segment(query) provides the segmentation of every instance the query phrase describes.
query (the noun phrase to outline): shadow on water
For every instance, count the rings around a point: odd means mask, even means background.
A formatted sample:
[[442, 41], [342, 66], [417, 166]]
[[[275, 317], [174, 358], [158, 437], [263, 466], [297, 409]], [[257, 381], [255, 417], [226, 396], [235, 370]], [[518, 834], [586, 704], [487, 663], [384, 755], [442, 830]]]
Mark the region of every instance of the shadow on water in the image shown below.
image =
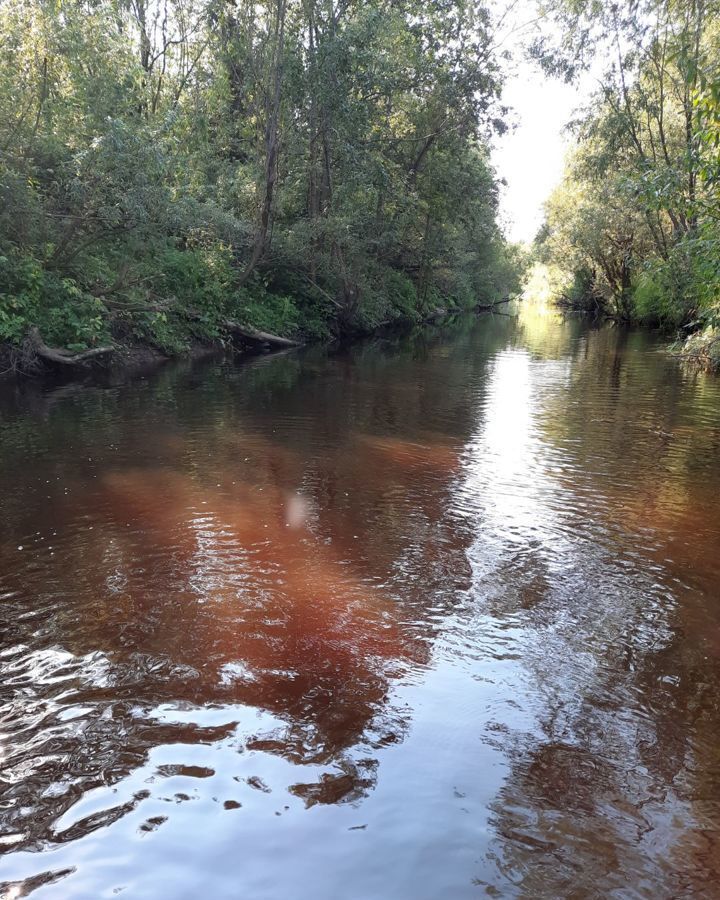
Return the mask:
[[126, 887], [136, 897], [157, 897], [158, 878], [171, 896], [350, 897], [697, 895], [718, 882], [719, 816], [720, 514], [717, 508], [720, 390], [714, 381], [683, 375], [646, 335], [558, 322], [529, 306], [519, 316], [461, 320], [453, 327], [385, 337], [334, 353], [319, 349], [237, 365], [214, 361], [168, 367], [133, 384], [6, 392], [0, 399], [3, 422], [0, 543], [2, 714], [0, 877], [15, 895], [95, 897]]

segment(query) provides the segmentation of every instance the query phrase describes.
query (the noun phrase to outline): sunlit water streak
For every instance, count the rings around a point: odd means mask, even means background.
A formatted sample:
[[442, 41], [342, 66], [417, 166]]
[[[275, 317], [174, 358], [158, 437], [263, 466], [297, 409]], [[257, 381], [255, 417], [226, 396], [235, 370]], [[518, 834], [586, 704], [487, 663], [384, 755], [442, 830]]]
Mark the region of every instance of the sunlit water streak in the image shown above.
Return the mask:
[[236, 367], [226, 364], [170, 368], [147, 380], [117, 387], [31, 391], [0, 396], [3, 423], [0, 554], [0, 755], [0, 878], [7, 896], [337, 898], [716, 896], [720, 875], [720, 607], [720, 386], [684, 372], [645, 336], [559, 323], [527, 307], [518, 318], [468, 320], [449, 330], [362, 345], [339, 357], [313, 352]]

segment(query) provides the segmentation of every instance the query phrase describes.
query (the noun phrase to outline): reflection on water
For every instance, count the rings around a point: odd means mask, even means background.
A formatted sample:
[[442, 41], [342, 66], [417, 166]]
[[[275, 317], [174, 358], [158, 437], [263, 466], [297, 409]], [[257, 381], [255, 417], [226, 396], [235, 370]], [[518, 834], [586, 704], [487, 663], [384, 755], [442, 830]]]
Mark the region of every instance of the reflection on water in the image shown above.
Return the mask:
[[224, 363], [174, 367], [125, 386], [7, 387], [0, 399], [2, 420], [0, 558], [0, 881], [8, 897], [197, 896], [271, 898], [720, 896], [720, 466], [720, 382], [682, 372], [647, 335], [560, 322], [527, 306], [519, 316], [463, 321], [452, 329], [366, 343], [339, 355], [314, 350], [237, 367]]

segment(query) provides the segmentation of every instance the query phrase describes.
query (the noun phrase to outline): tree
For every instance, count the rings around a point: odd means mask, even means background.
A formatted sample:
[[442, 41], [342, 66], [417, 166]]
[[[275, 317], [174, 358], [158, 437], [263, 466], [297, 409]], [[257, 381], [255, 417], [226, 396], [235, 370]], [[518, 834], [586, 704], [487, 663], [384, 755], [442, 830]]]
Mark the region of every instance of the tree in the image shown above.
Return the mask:
[[176, 353], [194, 336], [211, 339], [229, 335], [228, 324], [303, 336], [369, 329], [397, 318], [419, 320], [438, 307], [469, 306], [512, 286], [517, 274], [496, 223], [497, 185], [487, 154], [492, 129], [501, 128], [500, 68], [492, 46], [492, 18], [485, 7], [459, 0], [368, 0], [81, 0], [71, 3], [7, 0], [0, 10], [0, 35], [7, 50], [0, 62], [0, 249], [1, 339], [19, 343], [37, 326], [45, 340], [80, 347], [136, 336]]
[[[717, 250], [717, 194], [712, 185], [712, 85], [717, 77], [717, 4], [706, 0], [647, 0], [643, 2], [583, 4], [561, 0], [546, 9], [562, 27], [564, 38], [559, 47], [537, 44], [536, 51], [549, 67], [572, 75], [573, 64], [587, 56], [589, 50], [601, 51], [610, 60], [594, 99], [575, 124], [579, 150], [568, 164], [561, 194], [580, 194], [578, 209], [568, 209], [566, 221], [560, 219], [561, 196], [556, 196], [548, 208], [548, 232], [558, 237], [545, 242], [545, 251], [559, 261], [558, 248], [571, 265], [581, 263], [601, 277], [617, 315], [623, 318], [640, 318], [676, 326], [695, 320], [717, 298], [718, 284], [707, 263]], [[714, 284], [708, 296], [707, 277]]]

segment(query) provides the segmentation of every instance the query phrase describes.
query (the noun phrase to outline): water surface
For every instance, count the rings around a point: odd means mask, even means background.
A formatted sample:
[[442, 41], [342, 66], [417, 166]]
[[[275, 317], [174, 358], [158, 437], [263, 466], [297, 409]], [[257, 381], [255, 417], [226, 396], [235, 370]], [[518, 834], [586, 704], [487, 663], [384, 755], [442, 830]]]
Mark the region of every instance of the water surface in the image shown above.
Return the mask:
[[684, 372], [650, 336], [563, 322], [528, 306], [517, 317], [486, 317], [419, 334], [371, 341], [339, 354], [316, 349], [238, 365], [227, 361], [168, 367], [150, 377], [119, 386], [6, 386], [0, 396], [0, 883], [0, 896], [360, 900], [496, 897], [719, 897], [720, 867], [720, 381]]

